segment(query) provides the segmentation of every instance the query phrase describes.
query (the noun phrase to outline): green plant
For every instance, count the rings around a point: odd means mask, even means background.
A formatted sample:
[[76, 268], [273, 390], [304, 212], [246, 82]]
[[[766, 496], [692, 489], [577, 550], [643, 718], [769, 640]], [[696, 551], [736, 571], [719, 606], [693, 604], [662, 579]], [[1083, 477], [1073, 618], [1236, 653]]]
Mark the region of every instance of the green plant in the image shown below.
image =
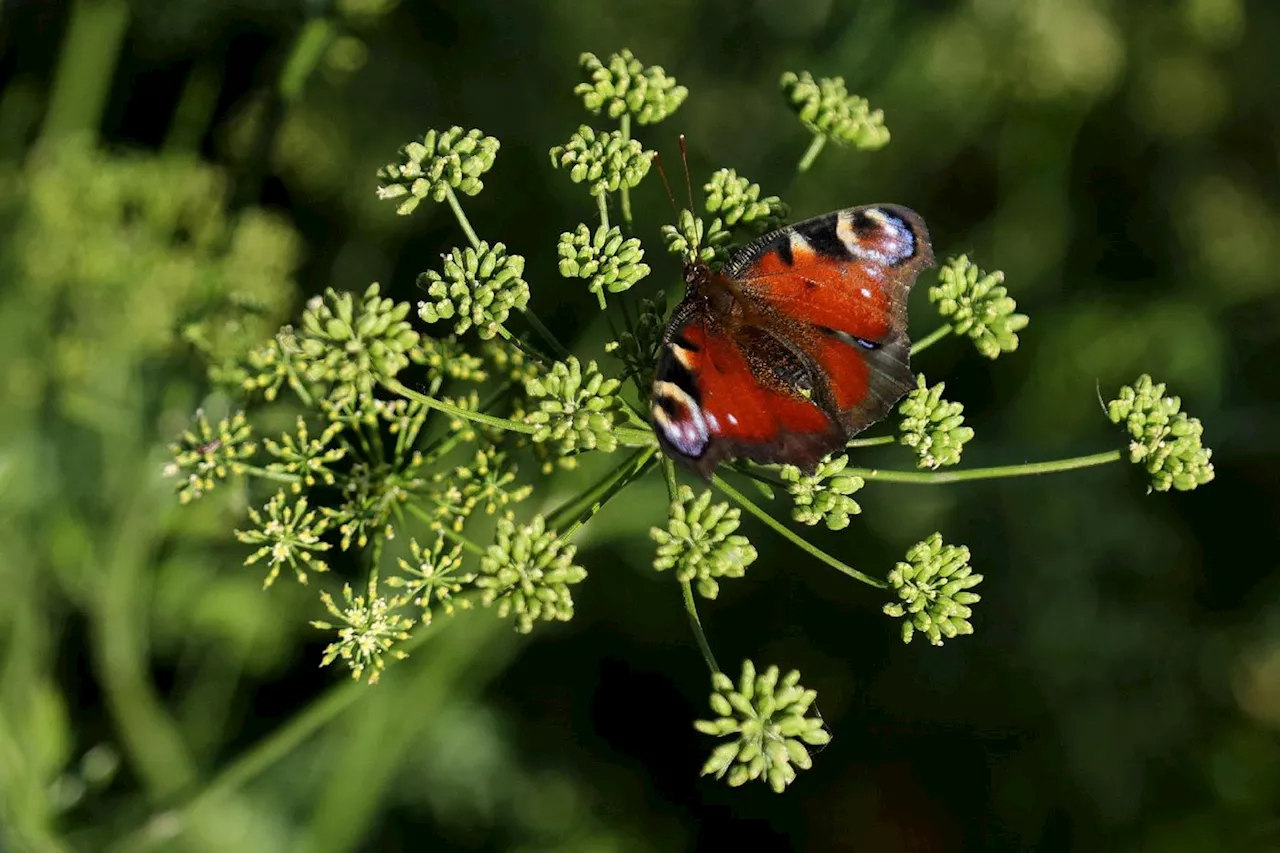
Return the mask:
[[[374, 681], [390, 660], [404, 655], [426, 623], [467, 607], [484, 606], [526, 633], [542, 622], [574, 617], [573, 587], [588, 580], [572, 540], [611, 499], [641, 478], [662, 471], [671, 498], [667, 524], [653, 528], [655, 570], [674, 570], [697, 643], [713, 676], [715, 720], [697, 724], [705, 733], [738, 738], [716, 749], [703, 772], [727, 777], [730, 785], [761, 778], [780, 791], [811, 763], [806, 747], [830, 739], [819, 717], [808, 715], [817, 695], [771, 667], [759, 676], [747, 661], [736, 688], [718, 667], [699, 619], [694, 591], [709, 599], [755, 559], [743, 511], [822, 562], [896, 597], [883, 610], [901, 622], [904, 641], [921, 632], [934, 643], [971, 632], [976, 583], [967, 548], [944, 544], [938, 532], [912, 547], [882, 581], [818, 548], [782, 519], [845, 530], [863, 509], [852, 496], [878, 481], [930, 484], [1061, 471], [1118, 461], [1119, 448], [1084, 457], [1000, 467], [951, 470], [974, 431], [963, 424], [962, 408], [925, 380], [900, 403], [898, 433], [858, 439], [813, 472], [739, 464], [712, 480], [715, 492], [681, 485], [642, 414], [666, 300], [633, 297], [651, 273], [633, 223], [629, 192], [646, 177], [653, 154], [632, 136], [632, 125], [658, 122], [680, 107], [688, 93], [659, 68], [644, 66], [626, 50], [605, 60], [583, 55], [588, 79], [575, 89], [589, 111], [618, 122], [606, 131], [583, 125], [550, 153], [551, 164], [588, 188], [600, 221], [566, 228], [553, 252], [563, 277], [582, 282], [604, 310], [615, 309], [625, 329], [598, 360], [581, 361], [539, 321], [540, 287], [524, 280], [525, 260], [513, 247], [481, 239], [460, 201], [481, 191], [500, 144], [479, 130], [429, 130], [380, 171], [379, 195], [407, 216], [425, 202], [447, 203], [466, 241], [418, 278], [425, 294], [416, 307], [384, 297], [377, 283], [356, 294], [330, 291], [308, 303], [299, 323], [258, 344], [210, 361], [209, 381], [243, 405], [215, 427], [202, 417], [175, 447], [171, 472], [182, 500], [196, 500], [227, 476], [250, 477], [263, 504], [239, 538], [255, 548], [245, 563], [267, 561], [269, 585], [286, 564], [300, 583], [326, 570], [319, 551], [358, 551], [366, 574], [359, 583], [318, 591], [328, 617], [313, 624], [335, 635], [321, 663], [345, 662], [355, 678]], [[1145, 377], [1111, 404], [1108, 414], [1130, 432], [1129, 458], [1147, 469], [1154, 489], [1191, 489], [1213, 478], [1199, 423], [1180, 412], [1180, 402]], [[1013, 351], [1027, 323], [996, 272], [985, 273], [964, 256], [945, 262], [928, 294], [943, 322], [911, 348], [915, 356], [951, 335], [967, 336], [988, 359]], [[685, 210], [662, 232], [669, 252], [719, 263], [733, 245], [779, 225], [787, 205], [731, 169], [720, 169], [706, 181], [704, 211]], [[828, 138], [868, 150], [888, 143], [883, 117], [836, 80], [815, 81], [808, 73], [782, 77], [783, 92], [815, 139], [798, 170], [806, 171]], [[623, 459], [601, 479], [549, 512], [526, 512], [521, 504], [555, 466], [585, 453], [619, 454]], [[856, 467], [849, 450], [893, 443], [910, 447], [921, 470]], [[303, 415], [289, 432], [249, 442], [286, 390]], [[769, 501], [758, 505], [734, 483], [757, 487]], [[407, 554], [390, 558], [396, 539], [409, 541]], [[609, 221], [616, 200], [620, 222]]]

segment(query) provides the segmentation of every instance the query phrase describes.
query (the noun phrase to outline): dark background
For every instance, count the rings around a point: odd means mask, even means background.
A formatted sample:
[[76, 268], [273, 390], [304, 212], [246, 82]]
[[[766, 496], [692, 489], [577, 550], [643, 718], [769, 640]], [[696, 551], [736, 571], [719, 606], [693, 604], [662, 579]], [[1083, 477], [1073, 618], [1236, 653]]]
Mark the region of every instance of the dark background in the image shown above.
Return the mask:
[[[379, 3], [11, 1], [0, 6], [0, 158], [4, 237], [0, 588], [0, 847], [209, 850], [672, 850], [710, 848], [837, 850], [1270, 850], [1280, 846], [1280, 592], [1276, 571], [1280, 225], [1278, 202], [1280, 5], [1236, 0], [1027, 0], [914, 3], [881, 0]], [[786, 198], [797, 217], [875, 200], [907, 204], [926, 216], [940, 257], [963, 253], [999, 270], [1031, 321], [1018, 352], [989, 363], [958, 338], [933, 347], [919, 366], [963, 403], [977, 433], [964, 462], [998, 464], [1099, 452], [1122, 441], [1097, 404], [1148, 371], [1203, 421], [1218, 478], [1197, 492], [1147, 495], [1143, 472], [1121, 464], [1048, 477], [943, 486], [869, 485], [850, 529], [813, 534], [822, 547], [876, 576], [933, 530], [970, 546], [984, 582], [973, 638], [903, 646], [876, 593], [805, 557], [759, 525], [746, 524], [761, 559], [701, 612], [722, 666], [748, 658], [802, 671], [835, 738], [784, 795], [698, 777], [710, 743], [691, 724], [707, 712], [708, 679], [670, 577], [654, 574], [648, 528], [665, 514], [665, 489], [652, 477], [611, 504], [579, 542], [587, 570], [575, 620], [519, 641], [483, 612], [460, 617], [336, 719], [184, 824], [165, 813], [226, 773], [243, 752], [329, 695], [344, 673], [319, 668], [315, 597], [289, 581], [265, 593], [231, 534], [248, 499], [232, 485], [207, 505], [124, 512], [204, 392], [199, 362], [176, 341], [146, 339], [160, 297], [128, 302], [137, 282], [91, 205], [124, 156], [155, 199], [194, 194], [196, 158], [217, 166], [227, 212], [264, 208], [287, 226], [266, 251], [297, 284], [280, 299], [284, 317], [326, 286], [360, 291], [371, 280], [412, 299], [414, 277], [461, 239], [447, 208], [427, 205], [403, 219], [374, 197], [375, 170], [426, 128], [479, 127], [503, 143], [485, 192], [465, 204], [479, 233], [527, 256], [533, 307], [580, 355], [596, 357], [608, 333], [591, 296], [556, 276], [554, 241], [595, 206], [546, 156], [588, 117], [572, 93], [580, 51], [606, 55], [625, 46], [674, 75], [692, 94], [671, 120], [636, 134], [676, 163], [676, 134], [687, 133], [694, 179], [728, 165]], [[894, 141], [875, 154], [828, 148], [804, 177], [793, 171], [809, 139], [776, 90], [780, 73], [838, 74], [885, 113]], [[327, 17], [338, 37], [296, 98], [279, 96], [282, 68], [307, 15]], [[656, 179], [636, 191], [637, 228], [656, 270], [640, 292], [678, 285], [657, 233], [671, 211]], [[48, 279], [43, 261], [83, 252], [86, 272]], [[913, 297], [914, 335], [937, 325], [921, 286]], [[156, 735], [155, 714], [170, 717], [181, 748]], [[121, 377], [119, 387], [86, 379], [85, 362]], [[894, 451], [865, 458], [910, 465]]]

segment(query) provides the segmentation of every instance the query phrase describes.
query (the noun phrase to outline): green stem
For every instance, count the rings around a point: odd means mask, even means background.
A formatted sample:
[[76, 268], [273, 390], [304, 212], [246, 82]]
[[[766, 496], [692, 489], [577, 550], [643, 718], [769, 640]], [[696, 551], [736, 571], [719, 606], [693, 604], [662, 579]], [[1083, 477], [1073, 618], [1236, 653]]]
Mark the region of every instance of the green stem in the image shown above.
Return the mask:
[[926, 337], [914, 343], [910, 349], [910, 355], [915, 356], [951, 333], [953, 328], [949, 325], [943, 325], [936, 329]]
[[[620, 210], [623, 223], [629, 228], [632, 223], [632, 214], [629, 194], [629, 190], [624, 184], [620, 191]], [[619, 131], [624, 144], [630, 140], [631, 126], [631, 117], [629, 113], [624, 113], [621, 117]]]
[[307, 80], [318, 65], [334, 36], [334, 28], [330, 21], [323, 17], [313, 17], [305, 23], [295, 39], [289, 56], [286, 61], [277, 84], [278, 91], [284, 103], [291, 104], [297, 101]]
[[809, 554], [855, 579], [879, 588], [888, 588], [886, 583], [871, 577], [849, 566], [818, 548], [775, 519], [767, 512], [755, 504], [725, 481], [717, 474], [712, 478], [716, 487], [757, 518]]
[[801, 173], [805, 172], [810, 168], [825, 145], [827, 138], [823, 135], [819, 134], [814, 136], [809, 146], [801, 160], [797, 166], [797, 171]]
[[1014, 477], [1062, 472], [1106, 464], [1121, 460], [1122, 454], [1119, 449], [1086, 456], [1043, 462], [952, 471], [912, 471], [847, 468], [844, 473], [878, 481], [917, 484], [941, 484], [963, 481]]
[[851, 440], [846, 446], [847, 449], [854, 449], [885, 445], [895, 443], [897, 440], [895, 436], [890, 435], [888, 436], [880, 436]]
[[383, 378], [380, 383], [387, 389], [408, 399], [413, 400], [438, 411], [498, 429], [529, 434], [535, 433], [536, 427], [504, 418], [464, 409], [426, 395], [409, 388], [394, 378]]
[[690, 581], [682, 580], [681, 585], [685, 609], [702, 656], [713, 674], [721, 672], [717, 664], [702, 627]]
[[522, 310], [523, 315], [530, 324], [553, 350], [559, 359], [566, 359], [570, 354], [567, 348], [563, 346], [544, 324], [532, 309], [527, 308]]
[[567, 541], [576, 530], [592, 518], [612, 498], [632, 482], [647, 472], [651, 466], [657, 447], [648, 447], [639, 449], [582, 494], [571, 499], [548, 515], [546, 520], [549, 528], [556, 529], [568, 519], [574, 519], [572, 527], [560, 536]]
[[670, 500], [675, 502], [678, 488], [675, 472], [674, 461], [668, 457], [664, 457], [662, 461], [662, 469]]
[[473, 248], [478, 250], [481, 242], [462, 209], [451, 187], [446, 184], [445, 189], [446, 198], [460, 226], [464, 232]]
[[284, 472], [274, 471], [257, 466], [247, 465], [240, 465], [240, 470], [245, 474], [255, 476], [267, 480], [284, 483], [294, 484], [303, 481], [300, 475]]
[[128, 25], [130, 13], [128, 0], [76, 0], [71, 7], [70, 19], [60, 51], [42, 131], [42, 142], [53, 142], [77, 134], [97, 135]]
[[610, 227], [607, 204], [607, 194], [602, 191], [596, 195], [597, 204], [602, 226], [607, 230]]
[[220, 64], [208, 61], [198, 61], [189, 73], [185, 82], [163, 144], [164, 152], [194, 154], [199, 151], [201, 141], [208, 130], [217, 102], [222, 79], [222, 68]]
[[432, 519], [424, 510], [413, 504], [407, 504], [408, 510], [438, 530], [443, 535], [462, 547], [467, 551], [477, 556], [483, 556], [488, 552], [484, 547], [474, 542], [459, 532], [452, 529], [447, 525], [440, 524], [438, 519]]

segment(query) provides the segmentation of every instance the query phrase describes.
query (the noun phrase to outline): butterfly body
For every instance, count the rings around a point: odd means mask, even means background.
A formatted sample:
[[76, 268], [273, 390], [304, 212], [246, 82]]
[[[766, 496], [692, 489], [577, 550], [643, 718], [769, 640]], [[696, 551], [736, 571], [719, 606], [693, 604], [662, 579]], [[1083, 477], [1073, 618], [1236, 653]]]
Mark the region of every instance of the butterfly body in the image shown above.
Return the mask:
[[664, 451], [708, 478], [722, 460], [740, 457], [763, 463], [795, 464], [807, 471], [867, 426], [884, 417], [913, 384], [909, 363], [906, 300], [917, 273], [934, 263], [927, 230], [917, 213], [895, 205], [871, 205], [839, 211], [781, 228], [741, 248], [718, 272], [699, 262], [685, 265], [686, 296], [667, 321], [651, 396], [653, 425]]

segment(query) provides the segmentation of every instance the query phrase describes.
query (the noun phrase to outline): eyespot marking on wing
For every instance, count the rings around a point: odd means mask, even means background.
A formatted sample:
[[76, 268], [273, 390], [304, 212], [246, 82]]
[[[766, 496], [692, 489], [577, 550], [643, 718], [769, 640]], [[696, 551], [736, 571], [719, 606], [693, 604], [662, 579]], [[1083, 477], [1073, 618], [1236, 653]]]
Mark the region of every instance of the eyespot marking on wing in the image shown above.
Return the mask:
[[705, 452], [710, 440], [710, 432], [702, 411], [693, 398], [678, 385], [672, 382], [656, 381], [652, 389], [652, 417], [663, 438], [679, 453], [690, 458], [698, 458]]
[[836, 229], [840, 240], [852, 256], [888, 266], [894, 266], [914, 257], [916, 250], [916, 240], [909, 225], [903, 220], [878, 208], [871, 208], [857, 211], [842, 211], [839, 215]]

